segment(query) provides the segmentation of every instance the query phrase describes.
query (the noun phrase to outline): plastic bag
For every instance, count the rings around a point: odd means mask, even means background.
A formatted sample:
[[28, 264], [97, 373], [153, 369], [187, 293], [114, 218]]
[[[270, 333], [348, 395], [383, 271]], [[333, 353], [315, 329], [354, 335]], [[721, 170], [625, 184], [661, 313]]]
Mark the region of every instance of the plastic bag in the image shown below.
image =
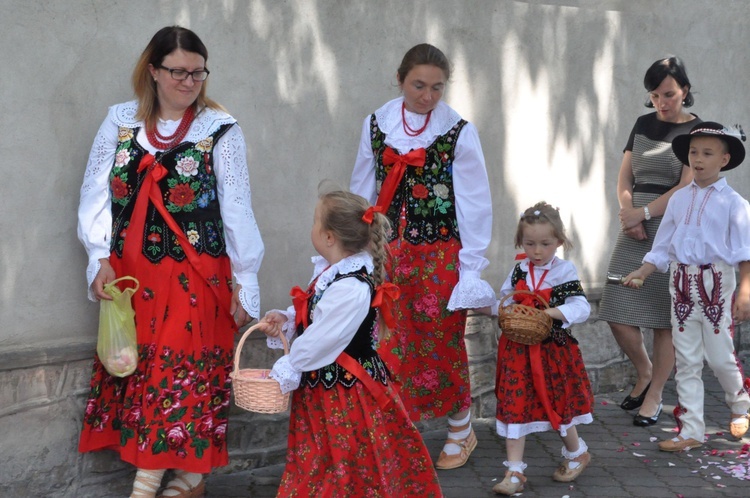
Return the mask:
[[[100, 300], [100, 311], [97, 347], [97, 354], [105, 369], [110, 375], [118, 377], [125, 377], [132, 374], [137, 366], [138, 356], [135, 323], [135, 314], [131, 302], [131, 297], [137, 290], [139, 286], [138, 280], [129, 276], [125, 276], [104, 285], [103, 290], [113, 297], [112, 301]], [[124, 280], [133, 280], [136, 286], [127, 288], [123, 292], [115, 284]]]

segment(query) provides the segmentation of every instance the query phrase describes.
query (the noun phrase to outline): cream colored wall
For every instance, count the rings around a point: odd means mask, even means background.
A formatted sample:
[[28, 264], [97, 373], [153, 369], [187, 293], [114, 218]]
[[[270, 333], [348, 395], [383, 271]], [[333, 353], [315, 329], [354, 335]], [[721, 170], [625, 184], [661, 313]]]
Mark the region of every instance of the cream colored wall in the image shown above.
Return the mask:
[[[486, 276], [497, 289], [512, 263], [514, 222], [520, 210], [542, 198], [560, 207], [576, 248], [571, 254], [588, 286], [601, 286], [616, 227], [617, 204], [614, 192], [623, 145], [646, 97], [641, 78], [651, 62], [670, 53], [684, 57], [697, 97], [693, 109], [701, 118], [750, 125], [747, 91], [750, 4], [743, 1], [684, 0], [644, 1], [497, 1], [483, 0], [341, 1], [225, 0], [199, 1], [145, 0], [39, 1], [0, 0], [1, 81], [0, 200], [0, 347], [10, 349], [94, 340], [98, 307], [86, 300], [84, 271], [86, 259], [75, 233], [78, 192], [92, 139], [109, 105], [132, 98], [129, 77], [136, 58], [157, 28], [176, 23], [195, 29], [209, 48], [210, 93], [237, 117], [247, 137], [254, 207], [267, 250], [261, 274], [262, 309], [286, 306], [288, 288], [309, 278], [309, 231], [318, 181], [329, 177], [347, 186], [364, 116], [398, 93], [394, 75], [404, 51], [425, 40], [442, 48], [454, 63], [454, 75], [444, 99], [479, 128], [493, 191], [495, 226]], [[744, 196], [750, 196], [749, 163], [729, 174], [729, 180]]]

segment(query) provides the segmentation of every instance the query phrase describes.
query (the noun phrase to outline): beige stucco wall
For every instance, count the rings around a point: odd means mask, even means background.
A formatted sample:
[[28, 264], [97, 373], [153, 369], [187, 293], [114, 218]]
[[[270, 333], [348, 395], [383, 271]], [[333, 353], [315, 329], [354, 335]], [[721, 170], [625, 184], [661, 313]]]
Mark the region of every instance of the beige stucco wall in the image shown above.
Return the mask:
[[[260, 277], [263, 309], [285, 305], [289, 287], [308, 278], [309, 230], [318, 181], [329, 177], [347, 187], [363, 117], [399, 92], [393, 75], [405, 49], [425, 40], [442, 48], [456, 67], [444, 99], [479, 127], [492, 186], [495, 222], [487, 277], [497, 288], [511, 265], [512, 235], [518, 211], [542, 198], [560, 207], [577, 248], [571, 253], [586, 283], [601, 285], [616, 224], [615, 182], [623, 145], [646, 96], [641, 83], [644, 71], [655, 58], [674, 53], [684, 57], [697, 95], [693, 110], [702, 117], [750, 126], [750, 101], [746, 98], [749, 34], [745, 24], [750, 8], [748, 2], [696, 0], [638, 1], [498, 1], [484, 0], [304, 1], [36, 0], [0, 0], [2, 89], [0, 99], [2, 193], [0, 197], [0, 346], [8, 348], [60, 341], [92, 340], [96, 331], [97, 307], [85, 298], [85, 254], [75, 235], [78, 191], [92, 139], [109, 105], [132, 98], [129, 79], [136, 58], [156, 29], [175, 22], [194, 29], [209, 47], [210, 93], [237, 117], [247, 137], [254, 206], [267, 250]], [[750, 165], [729, 174], [730, 181], [746, 196], [750, 195]]]

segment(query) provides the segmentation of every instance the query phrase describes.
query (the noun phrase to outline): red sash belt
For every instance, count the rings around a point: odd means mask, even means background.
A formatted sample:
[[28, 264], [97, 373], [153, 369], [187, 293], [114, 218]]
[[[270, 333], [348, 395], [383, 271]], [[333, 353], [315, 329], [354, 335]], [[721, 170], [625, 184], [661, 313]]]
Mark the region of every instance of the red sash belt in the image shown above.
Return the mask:
[[380, 406], [382, 410], [386, 410], [392, 400], [389, 396], [384, 386], [372, 378], [357, 360], [345, 352], [342, 352], [335, 361], [358, 379], [369, 390]]
[[148, 152], [142, 159], [138, 169], [138, 173], [148, 169], [138, 194], [125, 239], [123, 250], [123, 258], [131, 268], [136, 268], [137, 254], [140, 254], [143, 241], [142, 237], [144, 232], [149, 199], [176, 236], [189, 262], [213, 292], [219, 305], [231, 318], [231, 322], [236, 332], [236, 324], [232, 315], [229, 311], [229, 305], [220, 296], [215, 286], [210, 283], [209, 278], [204, 272], [199, 256], [179, 225], [165, 207], [158, 182], [166, 176], [167, 172], [163, 165], [156, 161], [154, 156]]
[[382, 158], [384, 166], [394, 165], [383, 181], [376, 205], [382, 207], [387, 210], [391, 203], [396, 190], [404, 175], [407, 166], [416, 167], [424, 167], [426, 156], [426, 152], [424, 148], [414, 150], [402, 155], [397, 154], [392, 148], [386, 147]]

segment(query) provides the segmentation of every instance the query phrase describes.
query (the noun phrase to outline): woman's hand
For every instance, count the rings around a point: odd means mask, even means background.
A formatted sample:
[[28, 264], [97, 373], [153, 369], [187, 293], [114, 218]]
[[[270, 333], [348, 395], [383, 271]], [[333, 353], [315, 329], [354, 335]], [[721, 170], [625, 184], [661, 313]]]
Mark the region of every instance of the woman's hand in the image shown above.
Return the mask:
[[629, 229], [623, 229], [623, 233], [627, 236], [635, 240], [641, 241], [647, 239], [647, 235], [644, 227], [642, 223], [640, 223], [635, 226]]
[[287, 319], [283, 314], [276, 312], [269, 312], [264, 318], [259, 321], [258, 328], [268, 336], [271, 337], [279, 337], [283, 326]]
[[254, 318], [245, 311], [241, 304], [239, 297], [239, 293], [242, 286], [236, 283], [233, 290], [232, 299], [230, 307], [230, 314], [232, 314], [238, 327], [241, 327], [251, 322]]
[[97, 300], [113, 300], [112, 296], [106, 293], [103, 288], [105, 284], [107, 284], [116, 279], [116, 274], [109, 261], [106, 257], [99, 260], [101, 266], [96, 276], [91, 285], [94, 295]]
[[641, 224], [645, 217], [644, 209], [641, 207], [636, 208], [634, 207], [626, 207], [620, 209], [619, 216], [621, 226], [623, 230], [627, 230]]

